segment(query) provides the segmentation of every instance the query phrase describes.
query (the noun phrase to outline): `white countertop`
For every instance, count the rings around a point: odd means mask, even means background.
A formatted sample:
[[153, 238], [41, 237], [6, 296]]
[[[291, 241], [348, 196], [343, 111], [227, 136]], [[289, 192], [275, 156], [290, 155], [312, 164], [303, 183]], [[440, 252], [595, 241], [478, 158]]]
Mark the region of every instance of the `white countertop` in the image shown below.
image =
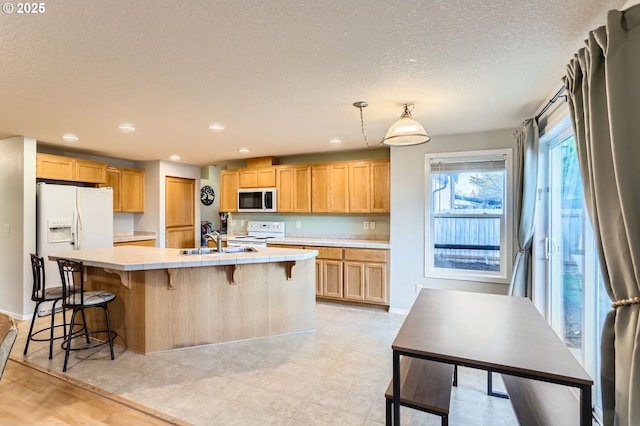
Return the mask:
[[157, 234], [153, 231], [135, 231], [132, 233], [116, 233], [113, 237], [114, 243], [126, 242], [137, 241], [149, 240], [153, 240], [157, 239]]
[[305, 245], [316, 246], [360, 248], [389, 249], [390, 247], [389, 241], [385, 240], [348, 239], [316, 237], [286, 237], [284, 238], [271, 238], [266, 242], [269, 244], [283, 244], [307, 246]]
[[117, 270], [130, 271], [175, 268], [198, 267], [255, 263], [265, 263], [304, 260], [316, 257], [319, 253], [315, 250], [287, 249], [256, 247], [256, 252], [238, 253], [216, 253], [200, 255], [186, 255], [181, 253], [182, 249], [172, 249], [153, 247], [131, 246], [120, 246], [95, 249], [89, 249], [65, 252], [48, 257], [51, 261], [62, 258], [83, 262], [84, 265]]

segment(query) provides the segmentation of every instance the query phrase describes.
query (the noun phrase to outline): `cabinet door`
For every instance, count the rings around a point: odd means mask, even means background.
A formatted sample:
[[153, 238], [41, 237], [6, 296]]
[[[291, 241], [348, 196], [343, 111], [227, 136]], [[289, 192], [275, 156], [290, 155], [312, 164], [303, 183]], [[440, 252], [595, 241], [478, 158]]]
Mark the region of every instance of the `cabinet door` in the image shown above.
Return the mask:
[[36, 159], [36, 178], [48, 179], [63, 180], [69, 181], [73, 180], [74, 167], [72, 158], [46, 154], [38, 153]]
[[120, 196], [121, 186], [120, 184], [121, 180], [120, 171], [116, 168], [112, 167], [108, 167], [106, 173], [106, 182], [103, 186], [109, 187], [113, 187], [113, 212], [121, 212], [122, 208], [120, 200]]
[[364, 300], [369, 302], [376, 303], [388, 304], [388, 290], [387, 265], [382, 263], [365, 263], [365, 287]]
[[237, 193], [239, 182], [239, 175], [237, 169], [232, 171], [220, 171], [220, 211], [225, 212], [237, 212]]
[[74, 159], [75, 166], [74, 177], [73, 177], [75, 181], [91, 183], [106, 183], [106, 163], [102, 163], [93, 161], [78, 159]]
[[315, 263], [316, 269], [316, 296], [322, 296], [323, 294], [323, 276], [322, 271], [323, 269], [321, 260], [316, 259]]
[[276, 187], [276, 173], [275, 168], [262, 168], [257, 170], [257, 187]]
[[359, 262], [350, 262], [344, 261], [344, 298], [351, 300], [364, 300], [365, 263]]
[[293, 204], [293, 211], [299, 213], [307, 213], [311, 212], [311, 166], [305, 166], [303, 167], [294, 167], [294, 181]]
[[325, 260], [321, 260], [322, 264], [322, 273], [323, 297], [343, 298], [343, 284], [342, 261]]
[[121, 211], [126, 212], [144, 212], [144, 171], [140, 170], [134, 170], [124, 169], [120, 171], [120, 193]]
[[329, 199], [330, 165], [322, 165], [320, 166], [312, 166], [312, 212], [325, 213], [329, 212]]
[[272, 167], [268, 167], [270, 168], [244, 169], [239, 171], [239, 188], [245, 188], [270, 187], [276, 187], [276, 170]]
[[294, 168], [288, 167], [280, 167], [277, 172], [277, 208], [279, 213], [290, 212], [294, 211], [295, 173]]
[[253, 169], [246, 170], [239, 170], [239, 188], [254, 188], [258, 187], [258, 175], [257, 170]]
[[371, 162], [371, 213], [390, 213], [390, 164], [388, 160]]
[[188, 248], [195, 247], [194, 236], [193, 231], [193, 227], [175, 227], [173, 228], [167, 228], [166, 233], [166, 241], [165, 243], [167, 248]]
[[350, 211], [349, 206], [349, 180], [348, 163], [337, 164], [333, 163], [330, 168], [330, 200], [329, 204], [330, 212], [337, 213], [345, 213]]
[[362, 161], [349, 163], [349, 212], [354, 213], [367, 213], [371, 211], [371, 180], [370, 163], [368, 162]]

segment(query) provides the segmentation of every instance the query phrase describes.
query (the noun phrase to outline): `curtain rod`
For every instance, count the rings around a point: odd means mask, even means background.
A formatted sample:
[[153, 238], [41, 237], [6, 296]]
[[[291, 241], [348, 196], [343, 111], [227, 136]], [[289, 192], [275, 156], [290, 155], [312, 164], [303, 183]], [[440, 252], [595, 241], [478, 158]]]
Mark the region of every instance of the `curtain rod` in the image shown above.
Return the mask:
[[539, 118], [559, 99], [557, 98], [564, 97], [566, 101], [566, 95], [562, 95], [562, 94], [566, 89], [567, 88], [563, 85], [558, 91], [547, 103], [542, 109], [535, 117], [536, 122], [538, 122]]

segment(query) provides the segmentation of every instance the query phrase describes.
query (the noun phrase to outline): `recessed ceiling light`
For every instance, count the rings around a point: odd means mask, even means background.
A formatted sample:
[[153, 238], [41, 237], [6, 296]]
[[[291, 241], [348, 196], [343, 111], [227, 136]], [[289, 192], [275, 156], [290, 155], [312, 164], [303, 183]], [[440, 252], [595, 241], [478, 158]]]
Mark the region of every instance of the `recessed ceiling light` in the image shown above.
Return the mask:
[[177, 161], [181, 159], [182, 158], [178, 155], [175, 155], [175, 154], [168, 157], [173, 161]]
[[330, 139], [329, 142], [331, 144], [338, 144], [342, 143], [342, 140], [341, 139], [333, 138], [335, 139]]
[[128, 133], [133, 132], [136, 130], [134, 126], [130, 124], [125, 123], [118, 126], [118, 128], [124, 132]]
[[249, 153], [250, 151], [249, 149], [245, 148], [240, 148], [238, 151], [238, 152], [243, 153]]
[[74, 142], [79, 140], [79, 139], [76, 135], [70, 134], [65, 134], [61, 137], [66, 141], [69, 142]]
[[209, 129], [213, 130], [218, 131], [224, 130], [224, 126], [220, 124], [211, 124], [209, 127]]

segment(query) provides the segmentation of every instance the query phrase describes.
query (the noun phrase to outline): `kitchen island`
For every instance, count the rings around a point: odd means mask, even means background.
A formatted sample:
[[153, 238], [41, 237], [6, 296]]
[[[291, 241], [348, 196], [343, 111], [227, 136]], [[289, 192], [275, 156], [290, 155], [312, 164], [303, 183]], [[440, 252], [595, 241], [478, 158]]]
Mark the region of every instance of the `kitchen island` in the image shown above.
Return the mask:
[[[255, 252], [198, 254], [186, 255], [179, 250], [152, 247], [122, 246], [72, 251], [50, 256], [50, 260], [61, 258], [84, 262], [85, 270], [85, 289], [99, 289], [111, 291], [118, 297], [109, 306], [112, 327], [118, 334], [116, 344], [144, 354], [186, 347], [315, 330], [315, 250], [285, 249], [258, 247]], [[105, 329], [104, 318], [97, 310], [95, 315], [87, 315], [91, 327]]]

